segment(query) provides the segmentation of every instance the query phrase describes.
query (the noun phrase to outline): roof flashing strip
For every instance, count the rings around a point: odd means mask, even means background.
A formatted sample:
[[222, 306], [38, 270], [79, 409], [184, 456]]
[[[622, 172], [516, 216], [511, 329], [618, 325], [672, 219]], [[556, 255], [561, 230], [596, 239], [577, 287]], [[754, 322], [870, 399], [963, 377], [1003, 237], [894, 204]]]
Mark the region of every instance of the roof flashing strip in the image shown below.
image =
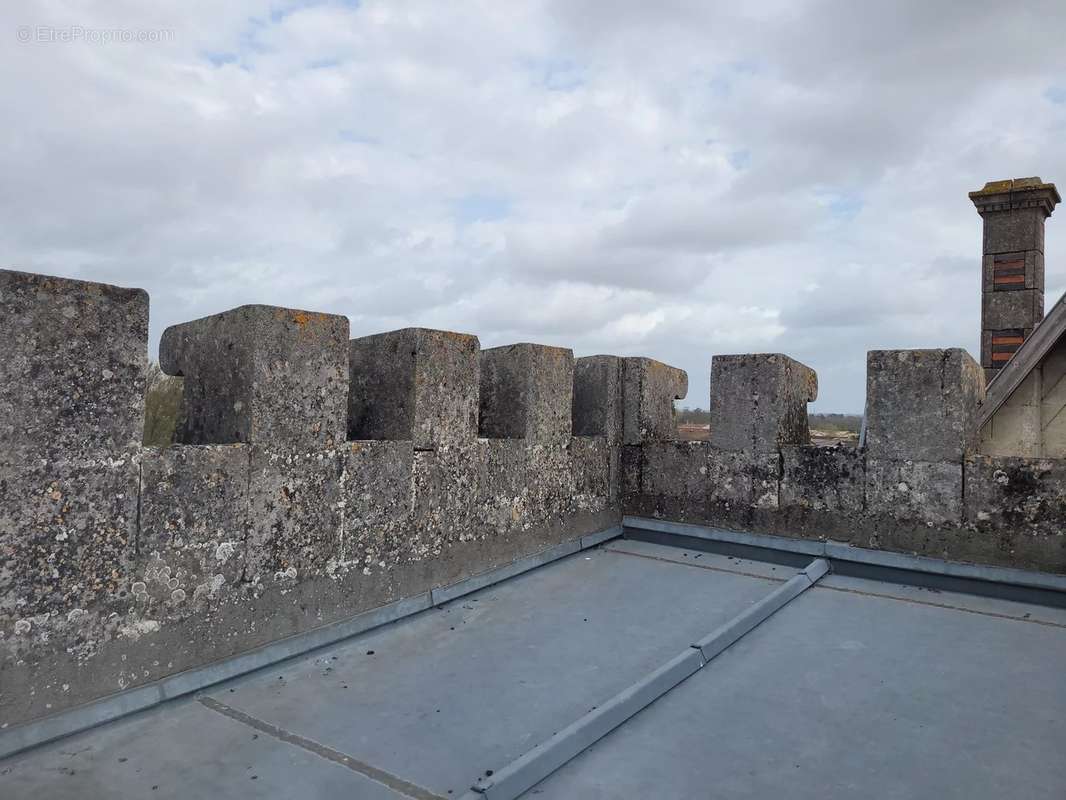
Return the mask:
[[[802, 556], [828, 559], [836, 564], [838, 573], [852, 572], [855, 565], [897, 571], [901, 577], [907, 573], [929, 576], [946, 588], [952, 580], [971, 585], [957, 586], [951, 590], [1001, 597], [1003, 590], [1016, 588], [1029, 594], [1021, 601], [1066, 608], [1066, 574], [1031, 571], [1017, 568], [965, 562], [957, 562], [903, 552], [871, 549], [826, 539], [801, 539], [787, 536], [736, 531], [712, 526], [627, 515], [622, 520], [628, 537], [641, 538], [646, 534], [661, 535], [664, 540], [701, 540], [711, 545], [733, 545], [765, 551], [759, 557], [771, 561], [775, 554], [798, 558]], [[996, 591], [978, 591], [982, 585]], [[1003, 599], [1021, 599], [1015, 595]]]
[[821, 558], [815, 560], [795, 576], [740, 614], [616, 695], [604, 704], [580, 718], [490, 776], [478, 779], [463, 800], [514, 800], [692, 675], [814, 584], [830, 571], [829, 561]]

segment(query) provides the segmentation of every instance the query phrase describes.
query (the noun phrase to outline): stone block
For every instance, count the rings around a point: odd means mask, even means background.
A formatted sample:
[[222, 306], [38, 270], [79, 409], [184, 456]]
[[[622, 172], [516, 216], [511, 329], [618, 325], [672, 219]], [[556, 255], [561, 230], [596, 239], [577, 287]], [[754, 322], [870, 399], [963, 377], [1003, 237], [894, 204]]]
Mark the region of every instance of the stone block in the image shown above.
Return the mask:
[[284, 586], [326, 574], [327, 564], [335, 554], [342, 551], [343, 496], [341, 491], [343, 462], [338, 451], [304, 451], [252, 446], [250, 452], [249, 509], [249, 534], [244, 579], [256, 584], [274, 581]]
[[148, 297], [145, 291], [0, 269], [0, 340], [5, 344], [0, 364], [0, 448], [9, 453], [19, 450], [28, 456], [39, 454], [51, 459], [78, 459], [139, 448], [142, 439], [147, 361]]
[[0, 619], [6, 623], [41, 615], [64, 615], [91, 607], [105, 608], [128, 597], [136, 548], [139, 466], [129, 455], [119, 458], [93, 458], [59, 461], [33, 456], [11, 457], [11, 452], [0, 454]]
[[977, 440], [978, 407], [984, 398], [985, 386], [984, 374], [979, 365], [962, 349], [940, 350], [901, 350], [869, 351], [867, 359], [867, 382], [865, 446], [869, 459], [926, 462], [952, 461], [961, 462], [963, 455], [975, 447]]
[[479, 521], [482, 517], [482, 509], [477, 505], [481, 442], [475, 442], [464, 446], [442, 446], [433, 451], [416, 451], [413, 458], [412, 477], [413, 523], [406, 546], [410, 560], [421, 560], [439, 555], [447, 545], [478, 538], [481, 533]]
[[572, 440], [568, 440], [564, 443], [533, 443], [526, 448], [526, 470], [528, 477], [525, 493], [526, 507], [522, 520], [524, 528], [538, 525], [559, 528], [559, 522], [576, 512], [572, 478], [570, 445]]
[[249, 449], [243, 445], [221, 446], [182, 446], [145, 450], [141, 460], [141, 500], [138, 548], [143, 572], [138, 576], [143, 585], [144, 600], [161, 605], [170, 613], [180, 613], [209, 604], [240, 583], [244, 571], [249, 523]]
[[637, 444], [648, 441], [665, 441], [678, 439], [674, 407], [674, 401], [687, 396], [688, 379], [685, 371], [648, 358], [631, 357], [623, 359], [623, 439], [626, 444]]
[[433, 449], [440, 444], [470, 441], [477, 437], [479, 397], [480, 346], [476, 336], [421, 328], [409, 328], [350, 341], [350, 387], [348, 403], [348, 438], [355, 440], [413, 440], [415, 449]]
[[160, 345], [160, 364], [165, 373], [184, 377], [185, 420], [176, 438], [186, 444], [247, 443], [270, 447], [298, 449], [330, 448], [345, 441], [348, 386], [348, 321], [346, 317], [261, 305], [249, 305], [165, 329]]
[[785, 507], [796, 507], [823, 511], [860, 512], [864, 511], [865, 483], [865, 457], [862, 450], [844, 445], [821, 447], [808, 445], [782, 448], [782, 478], [780, 488], [780, 506]]
[[647, 442], [643, 448], [642, 493], [683, 502], [694, 509], [702, 510], [706, 503], [710, 479], [708, 463], [711, 449], [706, 441], [675, 441], [671, 442]]
[[712, 361], [710, 407], [710, 441], [714, 447], [725, 450], [759, 453], [771, 453], [786, 445], [803, 445], [809, 443], [807, 404], [817, 398], [817, 375], [810, 367], [781, 354], [715, 355]]
[[354, 570], [376, 570], [408, 560], [407, 545], [416, 524], [412, 519], [414, 447], [411, 440], [403, 441], [361, 441], [349, 443], [341, 455], [343, 464], [344, 538], [342, 550], [335, 554], [332, 564], [326, 567], [333, 577]]
[[590, 439], [578, 444], [577, 458], [582, 469], [588, 471], [579, 476], [575, 475], [575, 452], [570, 444], [531, 442], [520, 440], [479, 440], [477, 457], [471, 460], [476, 466], [476, 488], [468, 513], [467, 529], [477, 536], [491, 535], [498, 536], [510, 532], [559, 527], [559, 522], [583, 507], [599, 506], [599, 501], [590, 495], [602, 479], [596, 470], [603, 454], [602, 466], [606, 466], [606, 450], [602, 440]]
[[1042, 208], [1031, 207], [1011, 210], [984, 213], [983, 246], [984, 252], [992, 254], [1028, 250], [1044, 251], [1045, 214]]
[[572, 434], [572, 405], [574, 360], [570, 349], [523, 343], [483, 350], [481, 354], [479, 435], [488, 438], [520, 438], [545, 442], [566, 442]]
[[866, 468], [866, 508], [871, 515], [881, 515], [931, 526], [962, 524], [963, 477], [962, 462], [926, 462], [907, 460], [889, 460], [868, 458]]
[[619, 474], [621, 495], [627, 507], [629, 506], [629, 499], [641, 494], [642, 484], [643, 462], [643, 447], [639, 445], [623, 445], [621, 449]]
[[1013, 329], [1030, 330], [1043, 318], [1043, 307], [1044, 295], [1043, 290], [1034, 290], [1026, 289], [1014, 291], [986, 292], [982, 294], [982, 321], [984, 330], [995, 331]]
[[965, 466], [965, 519], [980, 530], [1028, 533], [1045, 533], [1060, 537], [1066, 542], [1066, 459], [973, 456], [967, 459]]
[[579, 506], [587, 510], [602, 510], [613, 496], [611, 478], [613, 474], [611, 461], [617, 450], [610, 446], [605, 437], [582, 436], [573, 438], [569, 447], [573, 488], [573, 495]]
[[736, 450], [724, 450], [710, 445], [707, 458], [708, 480], [707, 497], [711, 508], [719, 507], [728, 511], [747, 508], [766, 509], [775, 509], [779, 508], [780, 474], [780, 456], [776, 453], [755, 453]]
[[498, 535], [520, 527], [529, 516], [527, 445], [523, 440], [486, 439], [479, 442], [477, 464], [478, 469], [476, 506], [480, 523], [490, 532]]
[[611, 444], [621, 440], [623, 422], [622, 405], [623, 383], [623, 358], [607, 355], [597, 355], [575, 359], [574, 367], [573, 398], [572, 412], [574, 436], [604, 436]]

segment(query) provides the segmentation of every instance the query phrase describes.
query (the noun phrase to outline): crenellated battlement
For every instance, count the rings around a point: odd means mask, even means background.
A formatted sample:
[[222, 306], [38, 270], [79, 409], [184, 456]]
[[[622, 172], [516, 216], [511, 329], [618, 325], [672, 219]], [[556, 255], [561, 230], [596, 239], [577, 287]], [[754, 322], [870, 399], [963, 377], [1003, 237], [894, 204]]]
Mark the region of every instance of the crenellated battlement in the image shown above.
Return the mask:
[[185, 444], [216, 444], [241, 443], [313, 448], [333, 446], [345, 441], [349, 375], [348, 356], [349, 323], [346, 317], [264, 305], [248, 305], [165, 329], [160, 344], [160, 365], [165, 373], [184, 377], [185, 416], [176, 440]]
[[258, 305], [244, 306], [166, 329], [159, 346], [162, 370], [183, 378], [184, 414], [173, 447], [142, 447], [148, 341], [148, 296], [141, 290], [0, 270], [0, 649], [0, 718], [13, 725], [214, 661], [458, 581], [620, 524], [623, 514], [639, 514], [796, 536], [841, 538], [863, 545], [1066, 572], [1066, 465], [1060, 460], [995, 459], [974, 455], [985, 376], [964, 350], [876, 351], [869, 354], [865, 442], [860, 448], [820, 448], [810, 444], [806, 405], [818, 396], [815, 370], [780, 353], [715, 356], [711, 365], [711, 440], [678, 442], [673, 407], [689, 391], [686, 372], [648, 358], [599, 355], [575, 359], [571, 350], [525, 342], [482, 350], [477, 336], [415, 327], [352, 339], [344, 316]]

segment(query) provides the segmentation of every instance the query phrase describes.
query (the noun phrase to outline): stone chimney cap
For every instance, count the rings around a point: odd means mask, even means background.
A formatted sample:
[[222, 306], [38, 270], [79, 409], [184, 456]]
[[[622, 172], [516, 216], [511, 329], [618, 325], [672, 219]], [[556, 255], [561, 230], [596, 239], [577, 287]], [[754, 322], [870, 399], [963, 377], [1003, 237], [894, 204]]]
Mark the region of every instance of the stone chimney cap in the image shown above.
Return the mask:
[[1062, 200], [1054, 183], [1044, 183], [1040, 177], [1026, 177], [987, 182], [982, 189], [970, 192], [969, 196], [981, 214], [987, 211], [1003, 211], [1037, 206], [1044, 208], [1045, 214], [1049, 216], [1054, 208]]

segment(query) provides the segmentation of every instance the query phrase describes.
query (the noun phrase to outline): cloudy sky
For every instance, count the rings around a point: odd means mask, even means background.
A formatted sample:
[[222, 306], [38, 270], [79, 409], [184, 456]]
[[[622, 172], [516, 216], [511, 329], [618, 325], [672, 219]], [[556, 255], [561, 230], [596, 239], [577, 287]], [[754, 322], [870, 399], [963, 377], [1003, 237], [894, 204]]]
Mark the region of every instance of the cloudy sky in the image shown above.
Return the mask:
[[[147, 288], [151, 296], [152, 354], [164, 326], [246, 303], [267, 303], [347, 314], [354, 336], [417, 324], [476, 333], [485, 347], [524, 340], [572, 347], [576, 353], [646, 354], [689, 370], [691, 391], [684, 405], [707, 407], [709, 361], [715, 352], [782, 351], [816, 368], [822, 385], [817, 411], [861, 411], [866, 349], [960, 345], [978, 354], [980, 220], [965, 194], [990, 179], [1034, 175], [1066, 185], [1066, 2], [821, 2], [713, 3], [706, 0], [439, 0], [338, 2], [47, 2], [4, 5], [0, 73], [6, 121], [0, 134], [0, 260], [5, 266]], [[1066, 287], [1066, 211], [1061, 209], [1048, 226], [1048, 308]]]

